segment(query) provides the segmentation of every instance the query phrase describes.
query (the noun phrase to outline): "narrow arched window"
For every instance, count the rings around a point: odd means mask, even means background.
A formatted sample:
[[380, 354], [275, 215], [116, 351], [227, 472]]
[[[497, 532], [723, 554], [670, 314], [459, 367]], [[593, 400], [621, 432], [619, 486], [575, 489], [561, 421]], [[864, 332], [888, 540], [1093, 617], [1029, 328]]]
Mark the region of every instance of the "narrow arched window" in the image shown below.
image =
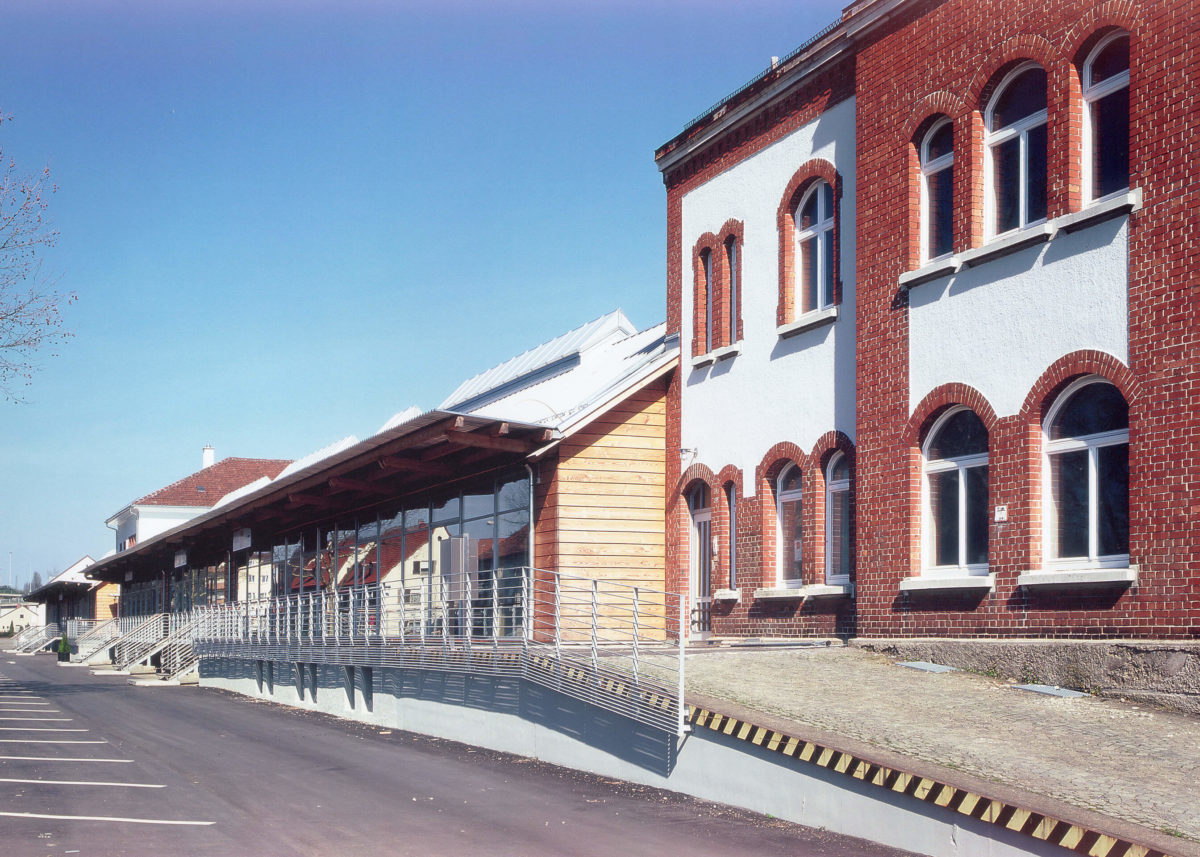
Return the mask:
[[777, 557], [779, 581], [786, 585], [800, 585], [802, 578], [802, 472], [796, 464], [789, 464], [781, 473], [776, 483], [777, 511]]
[[1118, 389], [1107, 381], [1093, 376], [1074, 383], [1064, 392], [1049, 415], [1045, 426], [1046, 474], [1046, 538], [1048, 559], [1072, 565], [1117, 566], [1128, 564], [1129, 541], [1128, 498], [1129, 458], [1128, 405]]
[[734, 482], [727, 482], [724, 487], [725, 496], [728, 512], [728, 542], [727, 546], [728, 574], [728, 585], [730, 589], [737, 589], [737, 494]]
[[847, 458], [843, 453], [836, 453], [830, 461], [826, 470], [826, 519], [825, 524], [826, 552], [826, 583], [847, 583], [850, 576], [850, 546], [851, 540], [850, 517], [850, 470]]
[[949, 254], [953, 248], [953, 126], [949, 119], [942, 119], [935, 124], [925, 136], [921, 144], [920, 158], [922, 177], [922, 257], [925, 262]]
[[987, 210], [990, 234], [997, 235], [1046, 219], [1047, 209], [1047, 80], [1045, 70], [1033, 63], [1025, 63], [1010, 72], [1001, 83], [990, 102], [985, 115], [986, 130]]
[[706, 634], [710, 629], [709, 605], [711, 596], [713, 552], [711, 522], [711, 499], [708, 485], [698, 481], [687, 495], [691, 521], [690, 556], [690, 588], [692, 603], [690, 626], [693, 633]]
[[706, 248], [700, 252], [700, 261], [703, 279], [704, 311], [704, 343], [703, 354], [712, 351], [714, 344], [714, 309], [713, 305], [715, 286], [713, 278], [713, 268], [712, 251]]
[[738, 320], [740, 311], [739, 252], [737, 236], [731, 235], [724, 241], [725, 257], [728, 274], [727, 282], [728, 284], [726, 313], [726, 342], [730, 344], [739, 341]]
[[1127, 33], [1117, 31], [1101, 40], [1088, 56], [1083, 69], [1083, 96], [1086, 107], [1084, 151], [1086, 160], [1084, 174], [1089, 184], [1087, 198], [1096, 199], [1127, 189], [1129, 185], [1129, 127], [1130, 41]]
[[834, 204], [833, 189], [829, 183], [822, 180], [816, 182], [801, 199], [794, 216], [797, 266], [803, 312], [830, 307], [834, 302]]
[[970, 409], [959, 407], [947, 411], [934, 424], [923, 448], [926, 508], [925, 566], [928, 571], [950, 573], [985, 573], [988, 561], [988, 433], [981, 419]]

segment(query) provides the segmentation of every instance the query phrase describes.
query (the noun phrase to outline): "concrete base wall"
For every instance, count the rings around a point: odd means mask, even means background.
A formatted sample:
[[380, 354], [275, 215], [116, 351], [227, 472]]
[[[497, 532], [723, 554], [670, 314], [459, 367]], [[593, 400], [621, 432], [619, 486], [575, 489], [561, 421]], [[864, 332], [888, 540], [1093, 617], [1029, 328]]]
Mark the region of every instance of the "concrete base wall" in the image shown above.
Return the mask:
[[909, 639], [861, 639], [851, 640], [851, 645], [904, 660], [926, 661], [1027, 682], [1061, 686], [1105, 696], [1145, 702], [1191, 714], [1200, 714], [1200, 641], [1173, 641], [1104, 640], [1086, 641], [1054, 640], [990, 640], [927, 638]]
[[794, 767], [778, 754], [707, 729], [678, 738], [523, 680], [430, 671], [312, 665], [211, 658], [201, 662], [200, 684], [368, 723], [435, 736], [690, 795], [936, 857], [1060, 854], [1060, 848], [814, 766]]

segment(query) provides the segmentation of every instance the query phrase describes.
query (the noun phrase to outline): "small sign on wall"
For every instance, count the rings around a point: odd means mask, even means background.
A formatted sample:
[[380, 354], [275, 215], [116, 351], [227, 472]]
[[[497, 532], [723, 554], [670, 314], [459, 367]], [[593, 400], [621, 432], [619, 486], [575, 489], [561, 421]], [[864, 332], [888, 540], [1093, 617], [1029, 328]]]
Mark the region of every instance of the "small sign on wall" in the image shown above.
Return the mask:
[[175, 552], [174, 559], [174, 568], [182, 568], [187, 566], [187, 553], [186, 549], [180, 549]]
[[247, 549], [251, 547], [251, 532], [250, 528], [242, 528], [234, 531], [232, 542], [232, 550], [237, 551]]

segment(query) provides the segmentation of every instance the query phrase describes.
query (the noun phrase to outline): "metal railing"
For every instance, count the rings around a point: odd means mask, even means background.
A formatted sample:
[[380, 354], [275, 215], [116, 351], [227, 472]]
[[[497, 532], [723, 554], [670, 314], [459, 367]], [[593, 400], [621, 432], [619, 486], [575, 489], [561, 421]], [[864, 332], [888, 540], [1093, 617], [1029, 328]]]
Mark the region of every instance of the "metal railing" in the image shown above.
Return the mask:
[[20, 633], [14, 639], [13, 651], [17, 653], [31, 653], [39, 651], [56, 639], [62, 636], [62, 631], [57, 623], [40, 626], [31, 626]]
[[155, 614], [150, 616], [122, 617], [121, 625], [129, 627], [116, 642], [113, 664], [119, 670], [123, 670], [154, 655], [168, 635], [169, 614]]
[[72, 657], [73, 662], [83, 662], [90, 658], [120, 635], [120, 624], [117, 618], [107, 620], [96, 623], [88, 630], [76, 638], [76, 650]]
[[193, 648], [194, 632], [200, 617], [197, 612], [170, 614], [168, 636], [161, 644], [160, 671], [168, 678], [174, 678], [192, 669], [200, 661]]
[[67, 620], [66, 627], [66, 634], [70, 642], [74, 642], [94, 628], [103, 622], [103, 620], [73, 618]]
[[686, 608], [678, 595], [629, 583], [580, 577], [524, 567], [308, 592], [278, 598], [201, 607], [192, 612], [196, 655], [280, 661], [434, 669], [520, 677], [655, 727], [681, 733], [685, 729], [682, 699], [684, 651], [679, 629], [687, 627]]

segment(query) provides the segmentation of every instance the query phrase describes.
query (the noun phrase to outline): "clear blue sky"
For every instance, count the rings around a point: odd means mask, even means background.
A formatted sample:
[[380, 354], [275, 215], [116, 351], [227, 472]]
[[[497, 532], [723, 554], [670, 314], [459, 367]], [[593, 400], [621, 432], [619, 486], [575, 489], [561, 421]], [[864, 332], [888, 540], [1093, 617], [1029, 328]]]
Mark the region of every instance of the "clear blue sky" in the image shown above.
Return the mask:
[[405, 406], [432, 407], [464, 378], [620, 305], [641, 328], [665, 318], [665, 193], [651, 153], [697, 115], [840, 15], [841, 3], [822, 0], [617, 0], [588, 3], [553, 0], [414, 0], [410, 2], [198, 0], [5, 0], [0, 55], [0, 149], [28, 173], [48, 165], [58, 186], [49, 211], [61, 237], [44, 266], [80, 298], [67, 315], [75, 337], [37, 374], [26, 404], [0, 403], [0, 581], [7, 582], [9, 552], [18, 585], [34, 570], [47, 577], [86, 553], [99, 557], [114, 544], [104, 520], [137, 497], [199, 469], [201, 446], [211, 442], [220, 456], [298, 457], [351, 433], [364, 438]]

